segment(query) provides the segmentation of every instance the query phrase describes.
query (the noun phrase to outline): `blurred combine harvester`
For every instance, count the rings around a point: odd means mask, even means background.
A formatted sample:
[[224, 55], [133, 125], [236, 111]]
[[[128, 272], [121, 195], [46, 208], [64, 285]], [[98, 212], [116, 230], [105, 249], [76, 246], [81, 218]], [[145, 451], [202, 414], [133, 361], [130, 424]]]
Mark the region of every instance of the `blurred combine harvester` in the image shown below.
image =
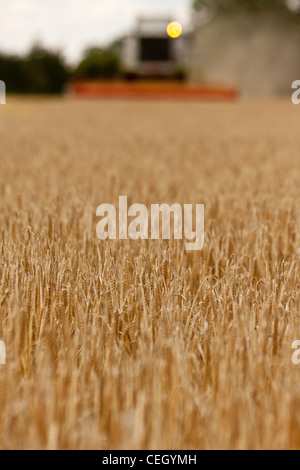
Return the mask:
[[128, 78], [134, 77], [176, 78], [183, 79], [186, 75], [186, 60], [188, 48], [188, 36], [183, 34], [183, 29], [180, 23], [173, 21], [169, 18], [140, 18], [137, 23], [137, 26], [134, 32], [123, 40], [121, 56], [121, 61], [124, 72]]
[[105, 81], [101, 80], [87, 81], [76, 81], [69, 84], [68, 90], [71, 95], [84, 98], [129, 99], [167, 99], [190, 100], [234, 100], [237, 96], [236, 89], [217, 86], [204, 86], [188, 83], [189, 72], [188, 67], [188, 59], [190, 43], [193, 39], [192, 33], [185, 31], [180, 23], [169, 18], [139, 18], [134, 31], [123, 39], [120, 49], [120, 60], [122, 67], [122, 77], [118, 80]]

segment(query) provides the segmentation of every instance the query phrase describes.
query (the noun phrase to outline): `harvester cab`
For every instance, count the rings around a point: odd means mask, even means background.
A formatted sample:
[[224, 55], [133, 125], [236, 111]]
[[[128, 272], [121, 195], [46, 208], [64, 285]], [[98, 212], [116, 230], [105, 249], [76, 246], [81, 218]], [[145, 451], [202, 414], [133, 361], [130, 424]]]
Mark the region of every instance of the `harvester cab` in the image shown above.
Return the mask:
[[186, 41], [181, 24], [170, 20], [170, 18], [142, 18], [138, 20], [134, 31], [123, 40], [121, 56], [122, 67], [127, 78], [144, 78], [184, 78], [186, 74]]

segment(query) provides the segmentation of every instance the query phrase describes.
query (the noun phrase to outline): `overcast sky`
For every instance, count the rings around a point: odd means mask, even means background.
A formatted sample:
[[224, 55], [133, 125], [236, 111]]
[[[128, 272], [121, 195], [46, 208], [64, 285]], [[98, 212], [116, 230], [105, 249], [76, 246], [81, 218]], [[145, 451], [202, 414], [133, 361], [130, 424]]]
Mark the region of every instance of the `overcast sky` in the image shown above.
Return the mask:
[[167, 13], [180, 20], [184, 23], [188, 22], [191, 0], [0, 0], [0, 51], [21, 53], [27, 50], [33, 42], [38, 40], [47, 46], [62, 49], [69, 60], [73, 61], [78, 59], [83, 49], [89, 45], [105, 44], [117, 36], [126, 33], [134, 23], [136, 16], [143, 13]]

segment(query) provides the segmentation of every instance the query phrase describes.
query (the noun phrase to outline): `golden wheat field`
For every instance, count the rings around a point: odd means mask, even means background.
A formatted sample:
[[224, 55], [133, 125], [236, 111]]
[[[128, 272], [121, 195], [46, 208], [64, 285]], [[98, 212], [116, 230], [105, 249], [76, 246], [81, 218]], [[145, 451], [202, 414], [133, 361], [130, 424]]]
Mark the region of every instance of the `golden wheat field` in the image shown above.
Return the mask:
[[[233, 103], [111, 102], [11, 99], [0, 111], [0, 249], [0, 337], [7, 347], [7, 366], [0, 366], [0, 449], [156, 449], [160, 450], [225, 449], [300, 449], [300, 367], [292, 364], [292, 342], [300, 338], [300, 255], [299, 232], [300, 169], [299, 161], [300, 133], [299, 109], [286, 101], [244, 101]], [[202, 252], [186, 252], [184, 241], [99, 241], [96, 235], [96, 208], [103, 203], [117, 204], [119, 195], [127, 195], [130, 203], [205, 204], [205, 243]]]

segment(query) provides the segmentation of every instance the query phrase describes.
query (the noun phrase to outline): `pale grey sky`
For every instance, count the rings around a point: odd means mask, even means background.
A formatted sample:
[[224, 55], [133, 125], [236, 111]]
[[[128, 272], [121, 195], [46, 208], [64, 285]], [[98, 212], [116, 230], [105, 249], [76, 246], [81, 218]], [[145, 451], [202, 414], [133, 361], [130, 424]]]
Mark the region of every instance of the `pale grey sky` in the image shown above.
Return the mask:
[[21, 53], [27, 50], [34, 41], [38, 40], [47, 46], [62, 49], [68, 59], [72, 61], [77, 60], [84, 48], [89, 45], [102, 44], [106, 43], [115, 37], [126, 33], [134, 23], [136, 16], [145, 13], [163, 13], [169, 14], [187, 24], [189, 18], [191, 0], [0, 0], [0, 51]]

